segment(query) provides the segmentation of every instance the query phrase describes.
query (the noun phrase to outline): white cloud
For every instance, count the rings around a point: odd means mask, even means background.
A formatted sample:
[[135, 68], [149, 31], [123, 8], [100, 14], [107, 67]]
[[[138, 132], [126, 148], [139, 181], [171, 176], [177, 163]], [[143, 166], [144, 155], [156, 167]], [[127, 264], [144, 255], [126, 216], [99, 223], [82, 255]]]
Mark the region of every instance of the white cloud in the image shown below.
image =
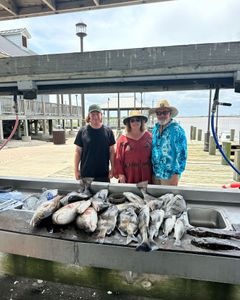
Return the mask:
[[[128, 6], [117, 8], [95, 10], [41, 17], [21, 19], [12, 21], [0, 21], [0, 30], [22, 27], [26, 27], [32, 36], [29, 44], [31, 49], [40, 54], [52, 53], [79, 52], [79, 39], [75, 34], [75, 24], [83, 20], [87, 25], [87, 36], [84, 40], [84, 51], [94, 51], [110, 49], [117, 49], [172, 45], [232, 41], [240, 40], [240, 20], [239, 16], [240, 6], [240, 0], [180, 0], [149, 4]], [[151, 107], [152, 101], [161, 98], [167, 98], [175, 105], [179, 107], [182, 114], [207, 114], [209, 91], [187, 91], [185, 92], [151, 93], [144, 94], [144, 100]], [[240, 113], [240, 96], [231, 91], [221, 91], [219, 95], [234, 105], [230, 108], [220, 109], [227, 114]], [[108, 95], [88, 95], [86, 98], [88, 103], [105, 103]]]

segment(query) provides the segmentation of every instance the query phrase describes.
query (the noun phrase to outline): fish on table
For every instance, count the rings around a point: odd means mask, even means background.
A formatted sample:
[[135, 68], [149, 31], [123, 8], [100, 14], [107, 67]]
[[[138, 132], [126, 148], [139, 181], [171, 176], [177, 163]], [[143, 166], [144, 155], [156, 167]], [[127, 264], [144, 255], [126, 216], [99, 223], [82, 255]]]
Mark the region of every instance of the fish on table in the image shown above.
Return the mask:
[[98, 221], [98, 216], [96, 210], [92, 207], [88, 207], [82, 214], [77, 216], [76, 220], [76, 224], [77, 228], [81, 229], [88, 233], [92, 233], [96, 230]]
[[150, 212], [149, 207], [148, 205], [144, 205], [141, 209], [138, 216], [139, 222], [139, 229], [141, 237], [141, 242], [139, 246], [137, 246], [136, 251], [143, 251], [147, 252], [152, 250], [149, 239], [148, 232], [149, 225], [150, 221]]
[[127, 236], [126, 245], [127, 245], [134, 241], [134, 242], [138, 242], [138, 240], [135, 236], [135, 235], [138, 230], [138, 217], [133, 207], [130, 206], [130, 207], [126, 209], [119, 213], [118, 218], [118, 223], [117, 227], [119, 231], [122, 236]]
[[165, 213], [162, 209], [157, 209], [150, 212], [150, 218], [149, 235], [149, 239], [152, 243], [154, 240], [154, 238], [158, 237], [159, 233], [159, 230], [163, 222]]
[[176, 215], [172, 215], [172, 216], [165, 219], [163, 226], [163, 233], [164, 233], [161, 237], [161, 239], [167, 239], [169, 235], [172, 231], [174, 227], [176, 220]]
[[127, 199], [129, 202], [137, 204], [141, 206], [145, 205], [145, 203], [144, 201], [141, 197], [134, 193], [130, 192], [123, 192], [123, 194]]
[[240, 239], [240, 232], [238, 231], [234, 231], [222, 229], [213, 229], [202, 227], [189, 227], [191, 228], [187, 228], [187, 233], [193, 236], [200, 237], [215, 237], [225, 239], [232, 239], [230, 238]]
[[98, 234], [97, 235], [97, 239], [99, 243], [103, 243], [106, 235], [110, 235], [114, 230], [116, 226], [118, 213], [118, 209], [116, 205], [110, 205], [107, 210], [100, 214], [98, 219], [97, 230]]
[[182, 218], [178, 218], [175, 223], [174, 228], [174, 236], [173, 236], [175, 239], [174, 245], [177, 246], [181, 246], [181, 240], [186, 231], [185, 223], [183, 219]]
[[66, 225], [74, 221], [78, 213], [80, 214], [84, 212], [91, 204], [91, 201], [89, 200], [81, 200], [83, 201], [79, 201], [71, 203], [62, 207], [53, 213], [52, 218], [53, 223], [59, 225]]
[[99, 191], [91, 198], [92, 206], [97, 212], [101, 212], [107, 209], [110, 205], [110, 203], [108, 201], [108, 193], [109, 193], [108, 189], [102, 189]]
[[149, 201], [156, 200], [157, 198], [147, 192], [147, 189], [148, 181], [145, 181], [137, 183], [137, 187], [141, 192], [143, 196], [143, 199], [145, 203], [148, 203]]
[[41, 204], [36, 210], [33, 215], [32, 219], [30, 220], [30, 224], [32, 227], [36, 227], [41, 221], [42, 220], [52, 215], [60, 206], [60, 201], [62, 197], [62, 196], [59, 195], [57, 196], [51, 200], [46, 201]]
[[240, 243], [238, 242], [227, 239], [224, 239], [209, 237], [205, 238], [194, 238], [191, 240], [191, 244], [197, 247], [213, 250], [240, 250]]
[[80, 179], [80, 187], [78, 191], [79, 193], [79, 197], [80, 195], [81, 199], [89, 199], [92, 195], [91, 189], [90, 189], [92, 181], [95, 179], [91, 177], [84, 177]]

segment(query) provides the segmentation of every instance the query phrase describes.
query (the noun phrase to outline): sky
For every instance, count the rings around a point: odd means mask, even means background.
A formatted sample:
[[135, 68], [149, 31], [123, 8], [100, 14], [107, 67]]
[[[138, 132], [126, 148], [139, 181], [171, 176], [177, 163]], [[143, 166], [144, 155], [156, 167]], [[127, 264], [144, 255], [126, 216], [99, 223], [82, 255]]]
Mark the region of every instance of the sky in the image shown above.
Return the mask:
[[[79, 39], [76, 35], [75, 24], [81, 21], [87, 24], [87, 35], [84, 39], [84, 51], [95, 51], [117, 49], [152, 47], [207, 43], [240, 41], [240, 20], [239, 16], [240, 6], [240, 0], [176, 0], [149, 4], [133, 5], [116, 8], [111, 8], [61, 14], [49, 16], [19, 19], [0, 22], [0, 30], [26, 27], [31, 35], [29, 42], [29, 48], [39, 54], [48, 54], [78, 52], [80, 47]], [[154, 105], [160, 99], [166, 99], [179, 110], [181, 116], [187, 116], [208, 115], [209, 90], [204, 91], [188, 91], [144, 93], [142, 97], [145, 103], [150, 106]], [[220, 107], [219, 115], [240, 115], [240, 95], [231, 90], [220, 90], [220, 101], [233, 103], [231, 107]], [[105, 104], [110, 95], [102, 94], [98, 95], [86, 95], [86, 107], [93, 103]], [[140, 100], [139, 92], [136, 97]]]

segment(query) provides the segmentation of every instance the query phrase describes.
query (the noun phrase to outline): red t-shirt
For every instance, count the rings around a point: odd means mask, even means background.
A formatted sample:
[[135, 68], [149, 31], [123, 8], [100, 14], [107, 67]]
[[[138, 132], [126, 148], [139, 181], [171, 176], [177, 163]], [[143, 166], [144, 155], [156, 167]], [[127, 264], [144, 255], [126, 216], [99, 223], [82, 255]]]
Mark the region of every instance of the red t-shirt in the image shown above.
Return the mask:
[[126, 183], [136, 183], [147, 180], [150, 184], [152, 181], [152, 174], [151, 155], [152, 135], [147, 130], [139, 140], [135, 140], [127, 137], [125, 135], [121, 135], [117, 142], [115, 164], [115, 170], [114, 175], [117, 179], [120, 173], [126, 175]]

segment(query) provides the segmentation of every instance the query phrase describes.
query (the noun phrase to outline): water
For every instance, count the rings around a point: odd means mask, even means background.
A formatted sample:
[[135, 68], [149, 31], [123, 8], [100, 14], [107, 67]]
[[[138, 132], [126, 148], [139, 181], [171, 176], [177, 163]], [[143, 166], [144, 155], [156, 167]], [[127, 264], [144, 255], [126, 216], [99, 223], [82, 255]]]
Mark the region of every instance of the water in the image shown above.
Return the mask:
[[[239, 142], [240, 128], [240, 116], [219, 116], [218, 119], [218, 134], [222, 133], [223, 132], [230, 132], [231, 129], [235, 129], [235, 140]], [[203, 133], [207, 132], [208, 122], [208, 118], [207, 116], [205, 117], [177, 117], [176, 120], [184, 129], [188, 138], [190, 138], [190, 127], [193, 126], [198, 128], [196, 129], [202, 129]], [[215, 118], [215, 127], [216, 125], [216, 116]], [[211, 131], [211, 126], [210, 128], [210, 133]]]

